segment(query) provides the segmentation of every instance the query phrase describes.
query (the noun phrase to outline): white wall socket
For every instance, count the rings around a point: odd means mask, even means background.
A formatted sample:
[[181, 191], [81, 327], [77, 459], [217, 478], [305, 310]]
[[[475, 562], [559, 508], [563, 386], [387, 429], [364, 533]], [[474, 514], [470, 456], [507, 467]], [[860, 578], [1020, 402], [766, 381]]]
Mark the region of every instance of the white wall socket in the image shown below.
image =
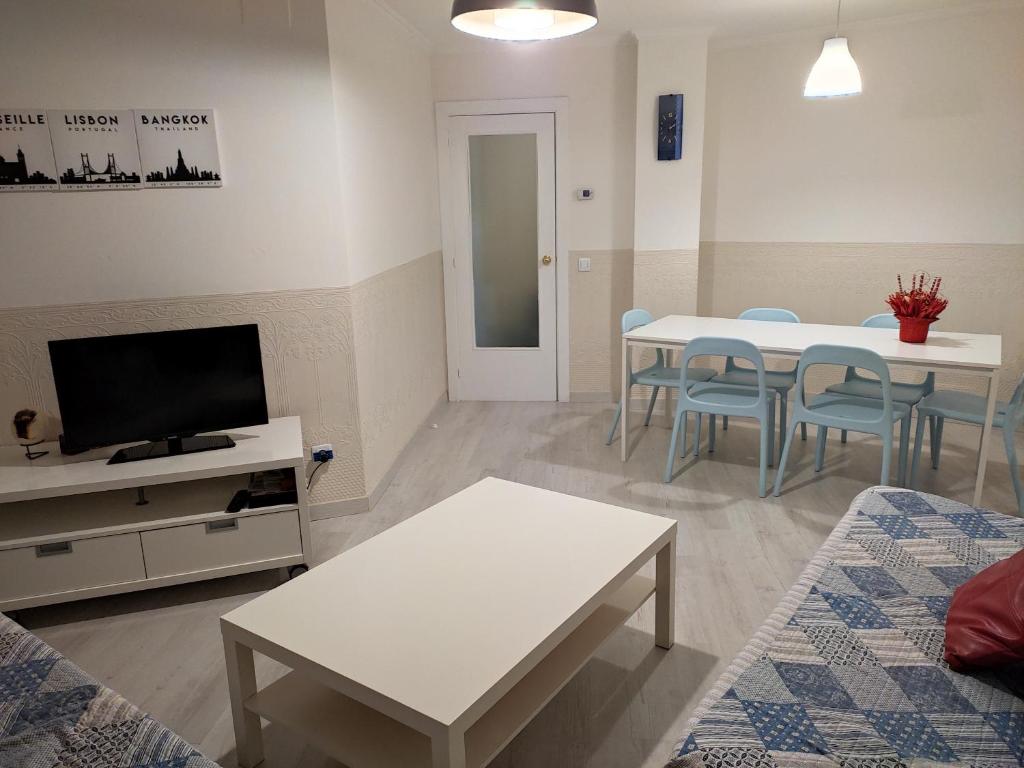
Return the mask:
[[316, 445], [311, 448], [311, 457], [314, 461], [316, 455], [323, 451], [329, 451], [333, 453], [333, 444], [319, 444], [321, 445]]
[[578, 260], [578, 272], [591, 272], [591, 257], [580, 257]]

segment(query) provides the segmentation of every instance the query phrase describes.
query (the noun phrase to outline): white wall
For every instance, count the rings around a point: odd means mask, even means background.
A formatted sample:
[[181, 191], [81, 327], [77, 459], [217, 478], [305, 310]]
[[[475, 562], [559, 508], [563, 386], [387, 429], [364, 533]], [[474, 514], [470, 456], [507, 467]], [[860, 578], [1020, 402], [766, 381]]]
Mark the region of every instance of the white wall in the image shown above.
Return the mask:
[[[700, 240], [701, 182], [702, 177], [708, 42], [704, 34], [638, 33], [639, 44], [637, 65], [635, 247], [637, 251], [663, 251], [698, 248]], [[658, 161], [657, 154], [658, 96], [671, 93], [684, 94], [683, 154], [679, 161]]]
[[351, 283], [355, 283], [440, 249], [440, 232], [434, 114], [429, 49], [421, 37], [374, 0], [327, 0], [327, 20], [337, 122], [346, 241]]
[[3, 233], [0, 307], [241, 292], [346, 285], [349, 279], [341, 233], [339, 171], [323, 0], [291, 0], [291, 26], [287, 4], [273, 0], [246, 0], [242, 3], [183, 0], [172, 3], [142, 3], [119, 0], [70, 3], [59, 0], [0, 0], [0, 17], [7, 32], [1, 52], [0, 104], [17, 108], [210, 107], [216, 110], [224, 183], [223, 189], [6, 194], [0, 202], [0, 229]]
[[846, 30], [864, 82], [864, 94], [849, 99], [809, 101], [802, 98], [803, 83], [822, 46], [822, 34], [805, 34], [759, 43], [712, 49], [709, 62], [708, 111], [702, 238], [709, 241], [791, 241], [965, 243], [1024, 243], [1024, 7], [1015, 7], [898, 22], [856, 25]]
[[433, 88], [437, 101], [515, 98], [564, 97], [569, 98], [570, 187], [592, 186], [597, 194], [591, 202], [571, 202], [567, 215], [569, 250], [603, 250], [633, 248], [634, 127], [636, 75], [635, 46], [630, 43], [600, 45], [569, 41], [530, 44], [507, 44], [490, 42], [461, 51], [440, 51], [433, 56]]

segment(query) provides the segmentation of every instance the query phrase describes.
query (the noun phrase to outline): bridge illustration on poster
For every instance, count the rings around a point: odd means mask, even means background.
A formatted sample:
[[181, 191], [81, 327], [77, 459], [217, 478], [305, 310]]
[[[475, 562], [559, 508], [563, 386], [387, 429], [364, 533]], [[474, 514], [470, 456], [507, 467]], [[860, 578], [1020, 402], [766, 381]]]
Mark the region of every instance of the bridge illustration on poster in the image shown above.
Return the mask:
[[96, 171], [91, 164], [89, 153], [80, 153], [81, 163], [78, 169], [69, 167], [61, 175], [61, 182], [65, 184], [138, 184], [141, 180], [137, 172], [127, 172], [119, 168], [114, 153], [107, 153], [106, 167], [103, 172]]

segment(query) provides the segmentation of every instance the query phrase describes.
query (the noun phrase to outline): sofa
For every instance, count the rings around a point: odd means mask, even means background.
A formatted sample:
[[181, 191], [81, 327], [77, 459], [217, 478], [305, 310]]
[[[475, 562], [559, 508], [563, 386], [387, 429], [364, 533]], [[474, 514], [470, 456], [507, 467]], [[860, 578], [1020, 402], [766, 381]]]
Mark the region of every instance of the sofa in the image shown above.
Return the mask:
[[40, 639], [0, 613], [0, 768], [217, 768], [217, 764], [207, 759], [177, 735], [110, 689], [96, 681]]
[[955, 673], [944, 660], [945, 619], [954, 590], [985, 568], [1024, 549], [1024, 519], [977, 509], [943, 498], [902, 489], [878, 487], [860, 495], [780, 605], [704, 698], [687, 726], [668, 764], [673, 768], [805, 768], [824, 765], [845, 768], [911, 768], [946, 765], [998, 768], [1024, 765], [1024, 670], [1017, 665], [971, 674]]

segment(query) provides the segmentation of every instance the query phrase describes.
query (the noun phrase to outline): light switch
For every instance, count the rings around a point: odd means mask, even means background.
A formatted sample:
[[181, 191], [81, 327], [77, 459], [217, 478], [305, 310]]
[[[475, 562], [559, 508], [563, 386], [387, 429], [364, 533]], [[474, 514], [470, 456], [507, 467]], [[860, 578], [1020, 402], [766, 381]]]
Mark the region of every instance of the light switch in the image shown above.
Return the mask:
[[580, 257], [578, 260], [578, 272], [591, 272], [591, 257]]

